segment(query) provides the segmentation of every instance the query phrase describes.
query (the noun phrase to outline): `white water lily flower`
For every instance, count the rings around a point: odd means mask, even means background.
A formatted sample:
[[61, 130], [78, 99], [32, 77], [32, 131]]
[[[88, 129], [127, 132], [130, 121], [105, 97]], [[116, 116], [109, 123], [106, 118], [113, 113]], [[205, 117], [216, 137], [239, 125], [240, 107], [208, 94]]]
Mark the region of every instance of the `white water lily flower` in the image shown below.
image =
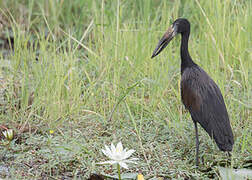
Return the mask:
[[126, 169], [128, 169], [128, 165], [125, 163], [131, 163], [138, 164], [134, 161], [138, 160], [138, 158], [134, 158], [128, 159], [135, 151], [136, 150], [131, 149], [127, 151], [127, 148], [123, 149], [122, 143], [120, 141], [115, 147], [113, 143], [111, 143], [111, 148], [105, 145], [105, 149], [106, 150], [102, 149], [103, 154], [104, 154], [110, 159], [112, 160], [108, 161], [107, 161], [99, 163], [97, 164], [109, 164], [113, 165], [114, 164], [118, 164], [122, 167]]
[[9, 129], [5, 131], [4, 130], [3, 134], [8, 141], [11, 141], [13, 138], [14, 134], [13, 129]]

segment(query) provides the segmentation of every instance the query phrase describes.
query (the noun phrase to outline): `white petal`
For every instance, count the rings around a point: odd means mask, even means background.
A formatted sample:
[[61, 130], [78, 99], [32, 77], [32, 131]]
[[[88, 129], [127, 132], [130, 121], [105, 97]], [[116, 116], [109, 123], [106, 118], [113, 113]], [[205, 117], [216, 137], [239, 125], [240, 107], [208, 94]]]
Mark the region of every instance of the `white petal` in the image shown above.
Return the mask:
[[136, 161], [140, 158], [130, 158], [132, 159], [128, 159], [131, 161]]
[[101, 151], [102, 151], [104, 155], [109, 157], [109, 156], [106, 150], [101, 149]]
[[117, 161], [104, 161], [106, 162], [102, 162], [96, 163], [101, 165], [106, 164], [111, 164], [112, 165], [118, 163]]
[[128, 167], [126, 163], [124, 162], [119, 162], [119, 165], [124, 168], [127, 169], [128, 169]]
[[107, 155], [111, 160], [112, 156], [112, 153], [109, 147], [105, 145]]
[[111, 151], [112, 155], [115, 154], [116, 150], [116, 149], [113, 143], [111, 143]]
[[123, 151], [123, 147], [121, 142], [119, 142], [116, 147], [117, 152], [122, 152]]
[[105, 144], [105, 148], [107, 152], [110, 152], [111, 151], [109, 147], [106, 145]]
[[125, 158], [126, 159], [130, 157], [130, 156], [136, 151], [132, 149], [128, 151], [125, 153], [124, 159]]
[[122, 162], [129, 163], [137, 164], [137, 162], [134, 162], [138, 159], [131, 159], [129, 160], [125, 160]]

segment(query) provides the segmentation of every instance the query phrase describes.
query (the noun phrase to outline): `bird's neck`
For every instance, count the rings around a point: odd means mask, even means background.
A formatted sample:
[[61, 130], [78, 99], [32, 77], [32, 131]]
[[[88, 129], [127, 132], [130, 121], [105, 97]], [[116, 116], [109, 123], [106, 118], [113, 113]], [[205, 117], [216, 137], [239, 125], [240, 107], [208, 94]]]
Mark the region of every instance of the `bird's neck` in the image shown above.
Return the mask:
[[191, 57], [188, 50], [188, 44], [189, 36], [190, 32], [186, 32], [182, 34], [180, 35], [182, 35], [181, 44], [180, 52], [181, 58], [181, 73], [183, 73], [184, 69], [188, 67], [190, 67], [194, 65], [195, 65], [195, 64], [191, 58]]

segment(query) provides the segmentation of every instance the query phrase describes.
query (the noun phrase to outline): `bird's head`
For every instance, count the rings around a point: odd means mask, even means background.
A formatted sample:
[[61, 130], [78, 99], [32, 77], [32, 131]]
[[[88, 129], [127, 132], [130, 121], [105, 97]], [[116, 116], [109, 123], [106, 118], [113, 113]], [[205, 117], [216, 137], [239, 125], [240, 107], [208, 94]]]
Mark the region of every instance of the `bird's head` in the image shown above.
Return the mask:
[[190, 24], [188, 20], [184, 18], [177, 18], [173, 23], [168, 29], [165, 33], [162, 38], [159, 42], [153, 53], [151, 57], [152, 58], [158, 55], [168, 44], [173, 38], [176, 34], [180, 33], [182, 34], [190, 32]]

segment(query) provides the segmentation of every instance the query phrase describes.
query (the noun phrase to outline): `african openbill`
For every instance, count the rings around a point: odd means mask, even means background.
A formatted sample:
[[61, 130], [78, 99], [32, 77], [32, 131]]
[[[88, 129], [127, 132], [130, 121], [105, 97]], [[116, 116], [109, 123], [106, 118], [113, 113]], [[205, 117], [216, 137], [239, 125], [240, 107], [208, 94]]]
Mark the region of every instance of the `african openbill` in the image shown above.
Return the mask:
[[193, 61], [188, 51], [188, 41], [190, 33], [190, 24], [188, 20], [183, 18], [178, 18], [166, 32], [158, 44], [152, 55], [152, 58], [158, 55], [168, 44], [173, 38], [176, 34], [180, 33], [182, 37], [180, 50], [181, 60], [181, 93], [182, 101], [186, 108], [190, 113], [195, 126], [196, 142], [196, 167], [199, 163], [199, 159], [198, 155], [199, 151], [199, 144], [197, 122], [204, 128], [211, 138], [213, 138], [221, 151], [232, 151], [232, 147], [234, 143], [233, 135], [228, 115], [224, 101], [220, 90], [216, 84], [204, 70], [195, 63]]

